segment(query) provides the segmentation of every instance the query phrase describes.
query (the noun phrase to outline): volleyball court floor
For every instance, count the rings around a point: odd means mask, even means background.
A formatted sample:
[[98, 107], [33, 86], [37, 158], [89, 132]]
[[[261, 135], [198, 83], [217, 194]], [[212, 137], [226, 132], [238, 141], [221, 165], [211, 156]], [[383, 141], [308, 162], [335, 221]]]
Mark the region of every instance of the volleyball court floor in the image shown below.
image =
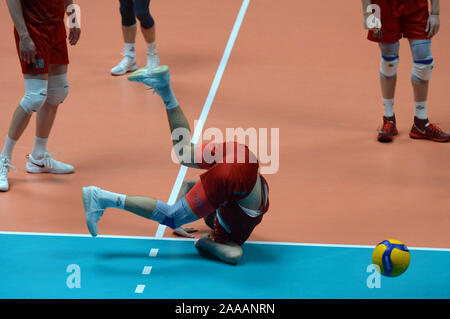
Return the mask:
[[[108, 74], [110, 68], [118, 62], [122, 45], [118, 7], [104, 1], [79, 0], [82, 12], [82, 36], [78, 46], [70, 47], [69, 96], [60, 108], [49, 144], [49, 149], [62, 151], [57, 158], [74, 165], [77, 172], [68, 176], [28, 175], [25, 171], [26, 156], [32, 149], [34, 126], [32, 122], [15, 149], [13, 163], [20, 171], [10, 173], [11, 191], [0, 195], [0, 298], [9, 298], [342, 298], [450, 298], [450, 239], [448, 145], [409, 140], [407, 133], [412, 123], [412, 95], [409, 79], [411, 57], [406, 42], [402, 41], [396, 108], [400, 135], [392, 145], [379, 144], [375, 138], [381, 115], [378, 79], [379, 52], [376, 45], [365, 40], [360, 5], [297, 1], [274, 2], [266, 0], [254, 1], [152, 1], [151, 10], [157, 24], [157, 44], [161, 62], [170, 66], [174, 91], [192, 126], [197, 119], [197, 134], [214, 127], [225, 133], [226, 128], [256, 128], [258, 133], [267, 131], [269, 141], [274, 128], [279, 128], [279, 141], [271, 146], [272, 160], [263, 163], [270, 189], [270, 210], [244, 246], [244, 255], [239, 264], [232, 266], [198, 255], [191, 239], [181, 238], [153, 222], [112, 209], [107, 211], [99, 224], [99, 237], [91, 239], [85, 226], [80, 187], [94, 185], [121, 193], [150, 196], [169, 201], [175, 199], [183, 179], [199, 177], [197, 171], [181, 169], [170, 160], [170, 134], [161, 101], [142, 86]], [[23, 83], [13, 41], [12, 26], [5, 4], [0, 5], [2, 67], [1, 136], [6, 136], [12, 111], [23, 93]], [[431, 118], [450, 130], [450, 113], [445, 96], [450, 68], [448, 37], [448, 28], [443, 20], [441, 30], [433, 43], [433, 54], [437, 63], [433, 77], [429, 101]], [[411, 265], [404, 274], [395, 278], [381, 277], [376, 286], [371, 285], [374, 275], [370, 268], [373, 246], [387, 238], [402, 240], [411, 250]], [[143, 39], [137, 34], [138, 64], [142, 65], [145, 57]], [[203, 221], [190, 225], [198, 229], [196, 239], [208, 231]], [[442, 3], [442, 12], [448, 11], [448, 4]]]

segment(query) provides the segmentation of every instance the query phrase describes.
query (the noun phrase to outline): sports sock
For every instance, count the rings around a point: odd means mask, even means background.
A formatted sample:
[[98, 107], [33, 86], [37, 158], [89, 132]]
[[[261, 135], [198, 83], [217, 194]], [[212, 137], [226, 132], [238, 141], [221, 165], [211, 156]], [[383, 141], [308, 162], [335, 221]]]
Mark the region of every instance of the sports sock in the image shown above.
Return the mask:
[[132, 57], [130, 58], [135, 58], [136, 54], [135, 53], [135, 43], [125, 43], [124, 50], [125, 52], [125, 56]]
[[174, 94], [170, 84], [167, 86], [162, 88], [158, 88], [157, 92], [161, 97], [162, 98], [164, 103], [167, 110], [175, 108], [179, 105]]
[[427, 101], [417, 102], [416, 100], [414, 103], [415, 109], [414, 107], [415, 113], [415, 117], [422, 120], [427, 119]]
[[32, 154], [31, 154], [34, 159], [42, 159], [47, 151], [47, 146], [48, 138], [42, 138], [35, 136], [35, 141], [33, 149]]
[[147, 54], [154, 53], [156, 50], [156, 41], [152, 42], [147, 42]]
[[8, 135], [6, 138], [6, 139], [1, 155], [2, 157], [6, 157], [10, 159], [11, 159], [12, 155], [13, 149], [17, 141], [16, 140], [12, 140]]
[[390, 118], [394, 116], [394, 99], [387, 99], [383, 98], [384, 116], [388, 118]]
[[123, 210], [125, 206], [126, 195], [111, 192], [101, 189], [99, 191], [99, 198], [101, 202], [104, 206], [105, 208], [112, 207], [116, 208], [121, 209]]

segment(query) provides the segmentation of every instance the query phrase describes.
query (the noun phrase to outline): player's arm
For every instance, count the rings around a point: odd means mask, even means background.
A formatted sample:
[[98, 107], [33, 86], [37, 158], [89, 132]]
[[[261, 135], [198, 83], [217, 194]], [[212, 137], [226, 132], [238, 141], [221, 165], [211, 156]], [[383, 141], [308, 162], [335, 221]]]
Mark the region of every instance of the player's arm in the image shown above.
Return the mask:
[[440, 21], [439, 17], [440, 11], [440, 5], [439, 0], [431, 0], [431, 10], [429, 18], [428, 17], [426, 32], [428, 33], [428, 37], [431, 38], [439, 31], [440, 27]]
[[6, 0], [9, 11], [14, 24], [17, 31], [19, 35], [20, 40], [19, 45], [20, 51], [20, 55], [21, 59], [28, 63], [34, 63], [35, 59], [36, 52], [35, 45], [29, 34], [23, 15], [23, 11], [22, 6], [20, 0]]
[[81, 29], [79, 21], [80, 21], [75, 8], [72, 7], [73, 3], [73, 0], [64, 0], [64, 4], [67, 15], [70, 20], [70, 24], [69, 22], [70, 28], [69, 37], [68, 37], [70, 45], [75, 45], [78, 41], [80, 37], [81, 33]]
[[171, 133], [172, 133], [172, 140], [174, 148], [174, 151], [180, 163], [185, 166], [195, 168], [199, 168], [195, 163], [195, 145], [191, 143], [191, 132], [188, 120], [186, 118], [180, 106], [167, 110], [167, 114]]

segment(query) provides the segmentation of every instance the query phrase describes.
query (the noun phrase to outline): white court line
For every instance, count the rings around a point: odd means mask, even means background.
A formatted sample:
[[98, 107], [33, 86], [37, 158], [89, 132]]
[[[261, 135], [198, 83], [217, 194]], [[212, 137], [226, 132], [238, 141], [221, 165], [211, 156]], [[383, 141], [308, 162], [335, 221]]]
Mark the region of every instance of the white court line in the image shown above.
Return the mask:
[[[313, 243], [280, 242], [260, 241], [248, 241], [244, 244], [269, 245], [292, 246], [321, 247], [340, 248], [360, 248], [371, 249], [375, 247], [375, 245], [363, 245], [341, 244]], [[184, 238], [158, 237], [142, 236], [111, 235], [100, 235], [95, 238], [118, 239], [126, 239], [149, 240], [178, 241], [189, 241], [193, 242], [198, 239]], [[61, 237], [79, 237], [83, 238], [92, 237], [91, 235], [83, 234], [57, 233], [20, 232], [0, 231], [0, 235], [15, 235], [38, 236]], [[450, 252], [450, 248], [415, 247], [408, 247], [408, 249], [413, 250], [433, 251]]]
[[143, 294], [142, 293], [144, 292], [145, 286], [145, 285], [140, 284], [136, 286], [135, 293]]
[[[197, 143], [213, 102], [231, 53], [233, 47], [243, 20], [250, 2], [250, 0], [243, 0], [242, 4], [234, 25], [224, 52], [220, 63], [206, 100], [199, 119], [195, 128], [191, 141], [194, 145]], [[180, 190], [183, 181], [187, 171], [187, 166], [181, 166], [177, 177], [169, 198], [168, 204], [174, 204]], [[166, 226], [159, 224], [155, 237], [163, 237], [166, 227]]]
[[152, 257], [156, 257], [159, 251], [159, 249], [153, 248], [152, 248], [149, 253], [149, 256]]
[[145, 266], [143, 269], [142, 274], [145, 275], [150, 275], [152, 268], [152, 266]]

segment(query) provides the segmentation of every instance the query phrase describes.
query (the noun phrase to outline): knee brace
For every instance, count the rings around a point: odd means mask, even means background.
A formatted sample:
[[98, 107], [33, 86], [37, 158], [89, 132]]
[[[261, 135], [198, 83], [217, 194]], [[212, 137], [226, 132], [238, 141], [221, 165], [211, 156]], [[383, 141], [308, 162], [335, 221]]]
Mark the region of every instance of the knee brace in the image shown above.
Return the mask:
[[148, 6], [145, 8], [146, 7], [140, 8], [136, 7], [136, 11], [135, 11], [137, 19], [140, 21], [141, 26], [145, 29], [150, 29], [154, 24], [154, 20], [150, 13]]
[[136, 19], [134, 9], [134, 0], [119, 0], [120, 2], [120, 12], [122, 19], [122, 25], [127, 27], [132, 26], [136, 24]]
[[20, 105], [26, 113], [31, 114], [38, 111], [42, 107], [45, 102], [47, 98], [47, 89], [48, 81], [40, 79], [25, 79], [25, 94], [20, 103]]
[[391, 78], [397, 75], [397, 71], [399, 62], [399, 55], [398, 57], [399, 49], [399, 42], [394, 43], [378, 43], [381, 50], [380, 76], [384, 78]]
[[69, 91], [69, 87], [67, 79], [67, 74], [62, 74], [60, 75], [49, 76], [48, 81], [47, 98], [46, 102], [53, 106], [57, 106], [63, 102], [67, 96]]
[[194, 221], [200, 219], [193, 212], [189, 206], [184, 198], [183, 198], [173, 205], [166, 204], [158, 200], [155, 210], [153, 211], [151, 219], [156, 221], [161, 224], [169, 227], [175, 229], [183, 225]]
[[421, 82], [425, 82], [430, 80], [434, 66], [434, 62], [433, 57], [431, 53], [431, 42], [430, 38], [425, 40], [417, 40], [411, 42], [411, 48], [413, 59], [412, 75], [411, 76], [414, 81]]

